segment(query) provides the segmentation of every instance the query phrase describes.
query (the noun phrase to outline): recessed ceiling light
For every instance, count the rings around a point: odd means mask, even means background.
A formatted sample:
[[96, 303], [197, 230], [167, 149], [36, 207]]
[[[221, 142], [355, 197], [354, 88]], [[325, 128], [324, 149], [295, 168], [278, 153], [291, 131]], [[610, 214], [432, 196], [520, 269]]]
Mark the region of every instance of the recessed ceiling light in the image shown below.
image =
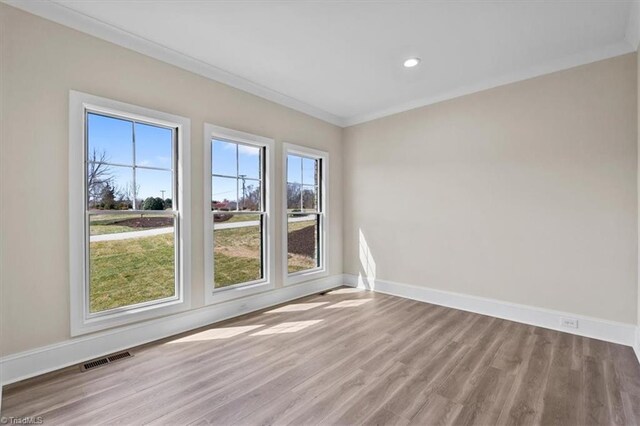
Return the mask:
[[405, 68], [411, 68], [417, 66], [420, 62], [420, 58], [410, 58], [406, 60], [405, 60], [403, 64]]

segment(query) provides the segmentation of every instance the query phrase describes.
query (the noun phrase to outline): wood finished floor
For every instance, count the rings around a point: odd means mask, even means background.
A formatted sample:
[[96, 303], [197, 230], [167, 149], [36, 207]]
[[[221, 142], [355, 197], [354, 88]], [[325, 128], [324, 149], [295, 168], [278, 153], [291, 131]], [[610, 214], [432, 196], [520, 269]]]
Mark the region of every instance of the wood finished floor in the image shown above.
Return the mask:
[[325, 295], [312, 296], [135, 349], [135, 357], [84, 373], [75, 367], [6, 387], [2, 401], [3, 416], [42, 416], [46, 424], [218, 424], [222, 425], [285, 424], [301, 425], [324, 424], [412, 424], [623, 425], [640, 424], [640, 367], [631, 348], [577, 336], [381, 294], [341, 289]]

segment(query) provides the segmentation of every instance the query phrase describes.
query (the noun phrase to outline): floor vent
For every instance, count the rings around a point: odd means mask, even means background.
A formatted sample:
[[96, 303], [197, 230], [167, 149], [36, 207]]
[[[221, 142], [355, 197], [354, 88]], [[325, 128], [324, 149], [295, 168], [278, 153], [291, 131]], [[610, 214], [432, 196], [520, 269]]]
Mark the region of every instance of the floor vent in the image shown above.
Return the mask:
[[113, 362], [121, 359], [131, 357], [132, 355], [127, 351], [112, 355], [108, 357], [107, 358], [109, 362]]
[[81, 371], [86, 371], [103, 366], [116, 361], [134, 356], [128, 351], [124, 351], [119, 353], [102, 358], [86, 362], [81, 365]]

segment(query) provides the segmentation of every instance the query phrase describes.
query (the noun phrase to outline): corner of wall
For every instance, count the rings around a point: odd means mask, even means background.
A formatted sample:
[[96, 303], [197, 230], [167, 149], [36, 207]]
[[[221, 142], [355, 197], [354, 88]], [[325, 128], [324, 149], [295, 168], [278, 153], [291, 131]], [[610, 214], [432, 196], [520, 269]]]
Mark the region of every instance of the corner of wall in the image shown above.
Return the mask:
[[[636, 305], [637, 315], [638, 333], [640, 333], [640, 50], [636, 51], [637, 63], [636, 69], [637, 81], [637, 90], [636, 113], [637, 125], [636, 129], [637, 133], [637, 142], [636, 147], [638, 160], [636, 169], [638, 205], [637, 211], [638, 223], [638, 243], [636, 247], [637, 251], [637, 262], [638, 266], [637, 273], [637, 301]], [[640, 352], [637, 347], [640, 345], [640, 337], [637, 335], [635, 348], [637, 356]], [[639, 2], [635, 1], [633, 7], [636, 7], [636, 15], [640, 15], [640, 7], [638, 7]], [[640, 26], [640, 17], [638, 17], [638, 23]]]
[[625, 40], [636, 50], [638, 49], [640, 42], [640, 1], [634, 0], [630, 6], [630, 10], [629, 17], [625, 34]]

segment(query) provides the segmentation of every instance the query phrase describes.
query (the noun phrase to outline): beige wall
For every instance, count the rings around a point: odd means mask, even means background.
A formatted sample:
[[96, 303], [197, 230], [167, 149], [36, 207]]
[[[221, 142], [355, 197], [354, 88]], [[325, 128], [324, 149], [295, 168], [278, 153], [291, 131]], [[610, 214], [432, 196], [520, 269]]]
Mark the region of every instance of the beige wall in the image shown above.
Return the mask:
[[456, 292], [636, 324], [638, 259], [636, 170], [637, 160], [636, 54], [631, 54], [474, 94], [348, 128], [344, 135], [345, 152], [344, 163], [344, 245], [345, 273], [356, 274], [368, 271], [379, 279]]
[[[0, 165], [1, 193], [1, 279], [0, 354], [5, 355], [69, 339], [68, 202], [68, 91], [73, 89], [191, 118], [192, 186], [192, 248], [193, 307], [203, 306], [203, 208], [203, 131], [204, 122], [271, 137], [277, 141], [276, 160], [281, 158], [281, 143], [285, 141], [330, 151], [330, 205], [337, 206], [328, 213], [331, 224], [329, 253], [330, 273], [342, 273], [341, 152], [341, 129], [305, 115], [128, 50], [17, 10], [0, 3], [1, 73], [2, 109]], [[277, 276], [281, 274], [281, 262], [277, 262]], [[278, 191], [276, 207], [281, 206]], [[276, 234], [280, 235], [278, 220]]]
[[[366, 269], [378, 279], [407, 283], [631, 323], [636, 322], [638, 298], [637, 130], [637, 58], [632, 54], [425, 107], [350, 128], [342, 129], [254, 96], [12, 8], [0, 3], [0, 230], [0, 356], [69, 339], [68, 226], [68, 90], [73, 89], [191, 118], [193, 302], [195, 309], [203, 305], [203, 200], [202, 130], [205, 122], [271, 137], [278, 141], [276, 159], [280, 159], [281, 142], [288, 141], [331, 152], [330, 273], [336, 274], [344, 272], [357, 274]], [[360, 257], [365, 245], [370, 259]]]

